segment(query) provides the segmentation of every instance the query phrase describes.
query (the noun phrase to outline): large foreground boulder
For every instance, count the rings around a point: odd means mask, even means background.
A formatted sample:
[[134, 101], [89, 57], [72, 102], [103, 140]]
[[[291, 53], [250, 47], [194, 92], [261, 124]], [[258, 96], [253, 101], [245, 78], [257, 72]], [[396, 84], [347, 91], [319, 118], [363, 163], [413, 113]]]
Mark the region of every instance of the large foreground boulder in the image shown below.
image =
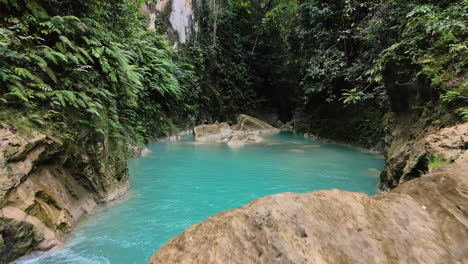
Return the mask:
[[240, 208], [224, 212], [209, 218], [203, 222], [192, 226], [171, 240], [153, 255], [149, 263], [276, 263], [468, 263], [468, 182], [467, 178], [468, 164], [464, 163], [451, 166], [403, 184], [390, 192], [370, 197], [364, 194], [335, 190], [319, 191], [305, 194], [285, 193], [260, 198]]

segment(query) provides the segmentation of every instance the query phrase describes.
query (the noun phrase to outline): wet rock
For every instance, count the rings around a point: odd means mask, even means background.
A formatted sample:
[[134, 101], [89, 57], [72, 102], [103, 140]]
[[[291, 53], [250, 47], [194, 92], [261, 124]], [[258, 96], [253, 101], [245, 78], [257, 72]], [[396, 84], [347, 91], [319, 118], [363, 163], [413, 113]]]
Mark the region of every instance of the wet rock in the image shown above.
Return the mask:
[[240, 208], [223, 212], [189, 228], [171, 240], [152, 256], [149, 263], [341, 263], [465, 263], [468, 257], [468, 223], [466, 219], [468, 204], [468, 179], [466, 175], [468, 164], [460, 164], [405, 183], [390, 192], [370, 197], [364, 194], [336, 190], [320, 191], [305, 194], [285, 193], [260, 198]]
[[318, 138], [314, 135], [310, 133], [304, 133], [304, 138], [317, 140]]
[[224, 122], [218, 123], [216, 122], [215, 124], [217, 125], [219, 129], [221, 134], [229, 134], [231, 131], [231, 129], [228, 123]]
[[229, 147], [238, 148], [236, 147], [241, 147], [245, 145], [245, 137], [239, 136], [233, 136], [229, 141], [227, 144]]
[[252, 134], [250, 135], [244, 135], [234, 136], [229, 140], [228, 145], [228, 146], [233, 147], [241, 147], [245, 145], [246, 144], [254, 144], [263, 142], [264, 140], [263, 138], [257, 135]]
[[279, 128], [280, 131], [287, 132], [293, 132], [294, 130], [293, 124], [292, 122], [288, 122], [284, 124]]
[[27, 222], [23, 221], [17, 221], [12, 219], [4, 218], [0, 215], [0, 232], [1, 236], [0, 245], [0, 263], [8, 263], [18, 257], [28, 253], [34, 248], [40, 244], [44, 239], [43, 235], [31, 224]]
[[[20, 131], [12, 134], [11, 129], [0, 129], [0, 231], [3, 241], [0, 246], [3, 250], [0, 254], [0, 263], [9, 262], [33, 250], [46, 250], [60, 245], [60, 241], [78, 222], [82, 216], [93, 211], [99, 203], [103, 203], [120, 197], [125, 194], [129, 187], [125, 156], [117, 155], [111, 151], [106, 137], [98, 138], [89, 138], [85, 135], [72, 144], [65, 145], [59, 138], [32, 130], [25, 134]], [[7, 124], [1, 125], [8, 128]]]
[[276, 128], [280, 129], [284, 124], [281, 120], [277, 120], [274, 124], [273, 126]]
[[5, 250], [5, 246], [3, 236], [4, 235], [0, 234], [0, 252], [2, 252], [2, 255]]

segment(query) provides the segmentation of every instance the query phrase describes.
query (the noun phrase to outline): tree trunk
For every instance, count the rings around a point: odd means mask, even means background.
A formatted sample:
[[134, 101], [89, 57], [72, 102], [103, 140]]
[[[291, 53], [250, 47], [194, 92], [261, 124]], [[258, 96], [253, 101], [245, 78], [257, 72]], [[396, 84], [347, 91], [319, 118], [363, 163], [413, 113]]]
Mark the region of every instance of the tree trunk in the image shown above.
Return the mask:
[[153, 30], [155, 29], [156, 17], [156, 7], [155, 3], [152, 3], [147, 1], [146, 4], [147, 7], [149, 12], [148, 16], [148, 20], [147, 27], [149, 30]]
[[215, 47], [216, 43], [217, 27], [217, 16], [218, 11], [216, 5], [216, 0], [214, 0], [212, 1], [213, 5], [213, 14], [214, 18], [213, 27], [213, 44]]

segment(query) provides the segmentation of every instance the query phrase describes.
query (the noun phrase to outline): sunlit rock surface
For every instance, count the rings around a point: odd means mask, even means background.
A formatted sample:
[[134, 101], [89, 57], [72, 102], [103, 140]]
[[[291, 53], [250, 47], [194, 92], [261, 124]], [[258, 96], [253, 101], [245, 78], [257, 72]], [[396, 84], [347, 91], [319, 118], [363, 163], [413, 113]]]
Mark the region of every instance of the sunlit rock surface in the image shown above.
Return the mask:
[[206, 125], [195, 126], [194, 131], [195, 139], [199, 141], [215, 141], [228, 142], [228, 145], [236, 147], [251, 143], [258, 143], [263, 141], [263, 138], [253, 135], [258, 135], [262, 133], [276, 133], [280, 131], [267, 123], [253, 117], [242, 114], [238, 117], [237, 124], [230, 126], [225, 122]]
[[468, 259], [468, 224], [467, 217], [468, 198], [467, 163], [450, 166], [426, 176], [405, 183], [388, 193], [370, 197], [364, 194], [333, 190], [319, 191], [305, 194], [283, 193], [258, 199], [240, 208], [221, 213], [191, 227], [171, 240], [153, 255], [148, 263], [323, 263], [466, 263]]
[[265, 122], [247, 115], [242, 114], [238, 116], [237, 124], [232, 127], [232, 130], [237, 131], [269, 131], [276, 132], [279, 130]]

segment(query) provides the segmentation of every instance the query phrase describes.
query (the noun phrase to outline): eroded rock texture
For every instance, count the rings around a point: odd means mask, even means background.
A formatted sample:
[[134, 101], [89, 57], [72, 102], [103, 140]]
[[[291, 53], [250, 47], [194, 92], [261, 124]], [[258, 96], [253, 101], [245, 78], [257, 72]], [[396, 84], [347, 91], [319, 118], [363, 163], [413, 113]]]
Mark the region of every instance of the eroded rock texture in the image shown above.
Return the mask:
[[[433, 126], [426, 126], [426, 118], [420, 118], [416, 121], [409, 118], [395, 115], [387, 115], [386, 127], [387, 135], [385, 139], [386, 144], [385, 153], [385, 167], [381, 175], [381, 189], [386, 190], [393, 188], [406, 181], [419, 177], [429, 171], [428, 165], [430, 158], [439, 157], [446, 159], [451, 162], [458, 162], [466, 161], [465, 153], [468, 148], [468, 123], [462, 124], [439, 130]], [[424, 110], [429, 113], [423, 113], [423, 117], [428, 117], [431, 115], [430, 110]]]
[[26, 133], [21, 133], [3, 123], [0, 127], [0, 263], [5, 263], [13, 260], [33, 250], [44, 250], [59, 245], [62, 237], [70, 231], [83, 215], [92, 211], [98, 203], [109, 201], [122, 195], [128, 189], [128, 178], [125, 158], [112, 155], [106, 138], [90, 140], [86, 138], [82, 138], [73, 144], [64, 144], [60, 139], [34, 131]]
[[405, 183], [388, 193], [370, 197], [364, 194], [335, 190], [319, 191], [305, 194], [285, 193], [260, 198], [240, 208], [221, 213], [191, 227], [170, 241], [153, 255], [149, 263], [292, 263], [466, 263], [468, 259], [468, 223], [467, 219], [468, 197], [468, 182], [467, 178], [468, 164], [464, 163], [451, 166], [423, 177]]

